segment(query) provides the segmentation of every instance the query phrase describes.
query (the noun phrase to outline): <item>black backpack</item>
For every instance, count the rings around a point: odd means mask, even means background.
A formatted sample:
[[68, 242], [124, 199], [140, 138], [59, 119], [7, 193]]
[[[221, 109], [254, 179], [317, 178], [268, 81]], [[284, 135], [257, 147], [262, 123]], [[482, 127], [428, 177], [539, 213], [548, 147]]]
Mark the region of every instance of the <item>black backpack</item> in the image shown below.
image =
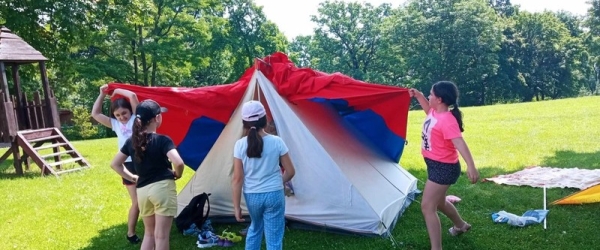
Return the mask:
[[[176, 218], [175, 223], [180, 232], [189, 229], [192, 224], [194, 224], [200, 229], [208, 217], [210, 210], [210, 206], [209, 199], [210, 193], [203, 193], [194, 197], [190, 202], [181, 212]], [[204, 211], [205, 204], [208, 204], [207, 209], [205, 214]]]

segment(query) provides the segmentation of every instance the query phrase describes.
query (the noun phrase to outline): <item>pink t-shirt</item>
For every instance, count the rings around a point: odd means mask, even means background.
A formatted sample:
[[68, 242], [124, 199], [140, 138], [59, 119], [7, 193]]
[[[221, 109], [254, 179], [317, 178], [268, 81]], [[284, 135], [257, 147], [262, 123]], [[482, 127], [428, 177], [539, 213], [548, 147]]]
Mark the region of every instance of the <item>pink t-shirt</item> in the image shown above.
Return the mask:
[[449, 112], [438, 113], [431, 109], [430, 110], [423, 125], [422, 136], [422, 155], [427, 158], [444, 163], [454, 163], [458, 162], [458, 152], [451, 140], [453, 139], [462, 137], [460, 129], [455, 117]]

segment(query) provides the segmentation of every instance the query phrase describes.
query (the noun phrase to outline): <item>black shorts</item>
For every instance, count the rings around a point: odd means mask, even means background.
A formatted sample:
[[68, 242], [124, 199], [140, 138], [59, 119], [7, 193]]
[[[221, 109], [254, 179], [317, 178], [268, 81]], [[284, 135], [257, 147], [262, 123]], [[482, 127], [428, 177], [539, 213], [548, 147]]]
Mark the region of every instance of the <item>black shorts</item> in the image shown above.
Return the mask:
[[456, 183], [461, 173], [461, 169], [460, 162], [452, 163], [445, 163], [425, 158], [424, 157], [425, 162], [427, 166], [428, 178], [431, 181], [441, 185], [451, 185]]
[[[134, 167], [133, 162], [129, 161], [131, 162], [126, 162], [123, 164], [128, 171], [133, 174], [134, 174], [138, 173], [136, 172]], [[134, 185], [137, 184], [126, 179], [122, 178], [122, 181], [123, 185]]]

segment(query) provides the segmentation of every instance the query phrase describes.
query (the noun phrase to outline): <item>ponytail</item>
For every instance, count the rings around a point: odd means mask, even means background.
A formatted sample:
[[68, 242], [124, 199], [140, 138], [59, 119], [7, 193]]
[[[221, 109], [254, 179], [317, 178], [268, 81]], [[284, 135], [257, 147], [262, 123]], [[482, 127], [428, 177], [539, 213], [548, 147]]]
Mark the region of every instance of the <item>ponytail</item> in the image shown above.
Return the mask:
[[263, 141], [262, 136], [259, 135], [257, 127], [252, 126], [248, 132], [247, 140], [248, 148], [247, 146], [247, 151], [246, 153], [249, 158], [260, 158], [263, 150]]
[[255, 121], [250, 122], [248, 121], [243, 121], [243, 126], [248, 130], [247, 135], [247, 148], [246, 153], [247, 157], [252, 158], [261, 158], [263, 150], [263, 138], [259, 133], [260, 129], [263, 129], [266, 125], [266, 116], [264, 116]]
[[140, 163], [142, 159], [144, 152], [148, 143], [148, 132], [147, 134], [146, 129], [148, 122], [143, 124], [140, 118], [136, 117], [134, 122], [133, 129], [132, 133], [133, 133], [131, 137], [133, 146], [135, 153], [135, 159], [134, 157], [135, 162]]
[[456, 103], [452, 105], [454, 106], [451, 111], [452, 114], [455, 118], [459, 126], [460, 131], [463, 132], [464, 132], [463, 122], [462, 120], [463, 116], [461, 111], [459, 110], [458, 103]]
[[463, 122], [462, 120], [463, 116], [461, 111], [459, 109], [458, 101], [459, 97], [459, 93], [458, 88], [454, 82], [448, 81], [439, 81], [432, 85], [432, 90], [435, 95], [440, 98], [443, 103], [449, 107], [452, 106], [451, 113], [455, 118], [459, 126], [460, 131], [464, 132]]

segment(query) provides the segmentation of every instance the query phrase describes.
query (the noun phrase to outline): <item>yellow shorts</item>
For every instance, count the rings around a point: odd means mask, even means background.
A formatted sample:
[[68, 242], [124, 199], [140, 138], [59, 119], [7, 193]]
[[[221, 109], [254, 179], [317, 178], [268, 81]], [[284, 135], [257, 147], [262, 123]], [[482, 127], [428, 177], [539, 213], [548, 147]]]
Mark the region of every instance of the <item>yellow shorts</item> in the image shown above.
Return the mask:
[[151, 216], [155, 214], [163, 216], [175, 216], [177, 211], [177, 198], [175, 181], [171, 179], [168, 179], [149, 184], [141, 188], [137, 188], [137, 196], [140, 212], [140, 216], [143, 217]]

